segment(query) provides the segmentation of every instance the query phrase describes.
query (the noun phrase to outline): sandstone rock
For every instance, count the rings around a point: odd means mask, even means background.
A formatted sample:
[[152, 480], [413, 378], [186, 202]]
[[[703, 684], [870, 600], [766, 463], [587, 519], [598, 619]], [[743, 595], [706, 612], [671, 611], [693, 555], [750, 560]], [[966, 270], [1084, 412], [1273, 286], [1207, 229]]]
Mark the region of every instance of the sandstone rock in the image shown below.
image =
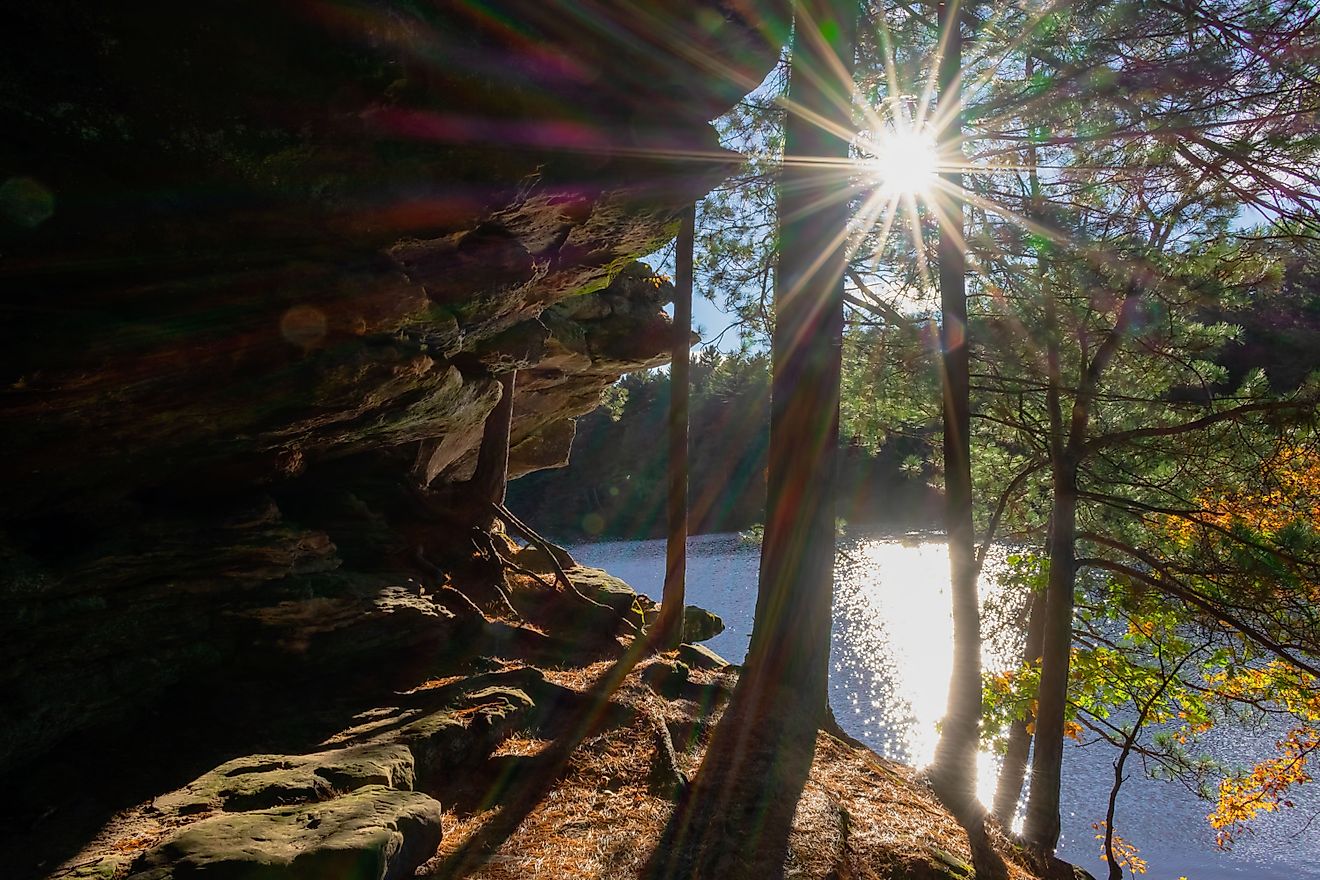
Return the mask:
[[566, 418], [558, 421], [553, 421], [514, 444], [510, 450], [509, 473], [511, 478], [538, 470], [561, 467], [567, 464], [570, 451], [576, 435], [576, 419]]
[[[333, 573], [340, 563], [335, 545], [324, 532], [285, 521], [269, 497], [259, 496], [238, 504], [213, 504], [208, 512], [174, 511], [169, 515], [145, 516], [139, 506], [116, 510], [114, 520], [51, 556], [0, 552], [0, 590], [8, 612], [0, 618], [0, 713], [11, 721], [0, 727], [0, 768], [80, 726], [125, 724], [140, 715], [140, 706], [181, 682], [192, 681], [198, 688], [225, 663], [229, 674], [241, 671], [248, 653], [236, 649], [252, 636], [235, 611], [290, 597], [284, 590], [294, 581], [304, 584]], [[18, 576], [8, 581], [8, 565]]]
[[566, 572], [580, 592], [597, 602], [610, 607], [619, 614], [628, 616], [633, 623], [641, 624], [641, 612], [655, 604], [649, 598], [639, 594], [627, 583], [603, 570], [584, 566], [579, 566]]
[[327, 800], [336, 795], [372, 785], [401, 790], [412, 790], [414, 781], [414, 761], [411, 752], [402, 744], [377, 744], [300, 756], [276, 755], [252, 755], [227, 762], [180, 790], [156, 799], [152, 805], [162, 813], [184, 815], [214, 810], [239, 812], [293, 804]]
[[688, 682], [689, 668], [681, 662], [673, 663], [657, 660], [642, 670], [641, 679], [656, 692], [671, 699], [679, 699]]
[[686, 606], [684, 610], [683, 627], [683, 642], [692, 643], [706, 641], [722, 633], [725, 627], [722, 619], [713, 613], [696, 606]]
[[528, 724], [535, 705], [526, 693], [515, 688], [494, 687], [471, 694], [466, 698], [464, 707], [433, 712], [409, 723], [396, 733], [385, 734], [387, 738], [407, 744], [416, 759], [419, 779], [443, 782], [449, 774], [468, 763], [484, 758], [500, 742], [512, 733]]
[[[340, 769], [348, 759], [367, 767], [382, 763], [379, 756], [400, 748], [409, 754], [408, 775], [397, 776], [421, 787], [448, 784], [456, 772], [484, 759], [499, 743], [516, 731], [535, 728], [548, 715], [563, 707], [562, 695], [570, 691], [547, 681], [539, 670], [527, 667], [468, 677], [438, 688], [425, 687], [395, 696], [395, 705], [383, 706], [358, 716], [353, 726], [332, 737], [327, 743], [345, 748], [325, 754], [338, 757], [330, 765]], [[318, 762], [317, 773], [324, 775], [319, 756], [308, 756]]]
[[712, 670], [721, 670], [729, 668], [731, 664], [717, 653], [706, 647], [698, 644], [684, 643], [679, 646], [677, 656], [681, 662], [692, 668]]
[[[588, 695], [549, 681], [539, 669], [523, 666], [461, 679], [437, 688], [424, 687], [398, 696], [395, 706], [379, 708], [356, 718], [357, 724], [330, 739], [337, 746], [395, 744], [406, 745], [414, 757], [418, 786], [448, 784], [455, 775], [481, 761], [505, 738], [520, 731], [551, 739], [563, 733], [562, 727], [589, 705]], [[626, 723], [632, 715], [613, 702], [597, 708], [596, 723], [606, 727]]]
[[598, 649], [610, 654], [616, 647], [616, 636], [633, 634], [642, 628], [647, 612], [654, 604], [650, 599], [635, 592], [628, 584], [599, 569], [576, 565], [565, 572], [577, 590], [588, 602], [566, 591], [525, 593], [523, 601], [531, 618], [545, 626], [557, 636], [578, 643], [586, 651]]
[[135, 863], [131, 880], [163, 880], [167, 878], [204, 877], [219, 880], [324, 880], [328, 878], [369, 878], [379, 880], [410, 877], [415, 869], [433, 854], [441, 841], [441, 805], [422, 793], [369, 786], [332, 801], [222, 815], [198, 821], [173, 834]]
[[418, 584], [399, 583], [403, 578], [347, 573], [325, 576], [323, 588], [333, 586], [334, 592], [327, 596], [293, 599], [245, 612], [241, 615], [266, 630], [262, 642], [276, 645], [284, 652], [335, 669], [346, 657], [371, 655], [431, 646], [439, 649], [450, 644], [458, 627], [454, 613], [421, 593]]
[[643, 670], [641, 678], [657, 693], [671, 700], [687, 700], [702, 706], [706, 712], [729, 699], [733, 688], [732, 682], [718, 678], [709, 683], [702, 683], [691, 679], [691, 669], [682, 661], [667, 661], [660, 658]]
[[498, 383], [493, 378], [469, 379], [459, 373], [467, 399], [440, 418], [431, 421], [432, 432], [437, 425], [443, 424], [445, 429], [442, 434], [425, 438], [419, 447], [418, 460], [421, 466], [423, 484], [429, 485], [438, 475], [479, 445], [486, 418], [499, 400], [500, 394]]
[[[536, 545], [529, 544], [513, 555], [514, 561], [523, 567], [535, 572], [550, 575], [554, 574], [554, 566], [549, 554]], [[556, 554], [559, 565], [567, 571], [579, 568], [578, 563], [564, 550]]]

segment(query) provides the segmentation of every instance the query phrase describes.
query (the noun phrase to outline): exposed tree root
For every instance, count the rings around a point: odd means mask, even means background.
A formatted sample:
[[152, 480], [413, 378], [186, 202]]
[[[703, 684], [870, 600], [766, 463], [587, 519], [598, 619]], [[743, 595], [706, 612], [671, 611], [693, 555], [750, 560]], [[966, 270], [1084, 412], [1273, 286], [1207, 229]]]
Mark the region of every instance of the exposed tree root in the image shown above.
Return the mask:
[[649, 787], [652, 792], [671, 799], [682, 797], [685, 793], [690, 782], [688, 777], [679, 766], [676, 752], [668, 726], [664, 721], [653, 713], [647, 713], [647, 717], [652, 726], [655, 751], [649, 782]]
[[[550, 560], [558, 582], [564, 587], [565, 592], [574, 596], [584, 603], [616, 613], [614, 609], [587, 596], [581, 592], [567, 575], [563, 563], [565, 559], [575, 564], [567, 551], [544, 538], [500, 503], [491, 501], [491, 508], [501, 520], [541, 550]], [[619, 616], [619, 620], [636, 634], [640, 634], [641, 630], [625, 617]]]

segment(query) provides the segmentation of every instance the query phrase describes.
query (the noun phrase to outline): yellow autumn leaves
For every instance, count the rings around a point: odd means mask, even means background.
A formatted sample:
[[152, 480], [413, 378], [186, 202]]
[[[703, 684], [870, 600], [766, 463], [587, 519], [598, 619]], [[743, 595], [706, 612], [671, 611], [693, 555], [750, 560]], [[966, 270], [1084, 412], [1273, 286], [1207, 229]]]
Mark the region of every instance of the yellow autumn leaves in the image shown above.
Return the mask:
[[1286, 797], [1293, 786], [1310, 781], [1309, 760], [1320, 746], [1320, 732], [1314, 727], [1304, 725], [1293, 728], [1277, 743], [1278, 755], [1257, 764], [1246, 774], [1220, 781], [1215, 810], [1207, 816], [1210, 825], [1217, 830], [1217, 843], [1222, 847], [1230, 846], [1235, 832], [1260, 813], [1272, 812], [1282, 806], [1292, 806]]

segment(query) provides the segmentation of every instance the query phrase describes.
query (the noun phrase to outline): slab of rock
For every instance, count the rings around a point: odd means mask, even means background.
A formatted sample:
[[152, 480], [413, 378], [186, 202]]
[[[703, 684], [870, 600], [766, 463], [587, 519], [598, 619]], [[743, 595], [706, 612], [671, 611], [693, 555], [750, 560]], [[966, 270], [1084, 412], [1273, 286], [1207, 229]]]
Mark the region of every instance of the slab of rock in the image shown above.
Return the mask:
[[422, 793], [369, 786], [337, 799], [320, 803], [220, 815], [188, 825], [145, 854], [134, 867], [129, 880], [166, 880], [170, 878], [203, 877], [212, 880], [324, 880], [328, 878], [352, 878], [356, 880], [388, 880], [411, 876], [417, 867], [434, 853], [441, 840], [441, 805]]
[[[575, 564], [564, 571], [578, 593], [590, 601], [586, 603], [564, 591], [524, 593], [522, 601], [530, 618], [550, 631], [586, 647], [599, 643], [613, 647], [614, 636], [631, 633], [642, 628], [650, 617], [655, 604], [651, 599], [636, 592], [630, 585], [602, 570]], [[553, 578], [553, 568], [545, 552], [530, 546], [516, 554], [515, 562], [548, 578]]]
[[[596, 602], [607, 607], [634, 627], [640, 629], [654, 616], [657, 605], [651, 598], [637, 592], [629, 584], [601, 569], [580, 566], [568, 572], [579, 592]], [[614, 632], [630, 632], [626, 627], [616, 626]]]
[[436, 783], [444, 780], [467, 764], [482, 760], [505, 738], [528, 723], [528, 717], [536, 705], [525, 692], [512, 688], [489, 688], [469, 695], [465, 709], [449, 709], [425, 715], [408, 724], [395, 733], [386, 734], [407, 744], [417, 760], [419, 778]]
[[390, 582], [390, 576], [346, 572], [324, 575], [322, 581], [339, 589], [336, 596], [292, 599], [244, 613], [243, 617], [264, 627], [259, 633], [277, 644], [283, 653], [302, 657], [311, 663], [327, 666], [350, 662], [354, 657], [381, 656], [427, 644], [446, 644], [453, 639], [459, 626], [452, 611], [421, 594], [416, 584]]
[[691, 668], [681, 660], [673, 661], [658, 659], [642, 670], [641, 679], [657, 694], [671, 700], [687, 700], [708, 708], [714, 707], [728, 700], [733, 690], [733, 681], [718, 677], [707, 684], [690, 679]]
[[580, 592], [597, 602], [610, 607], [620, 614], [629, 616], [634, 623], [640, 624], [641, 620], [638, 611], [654, 604], [649, 598], [639, 594], [627, 583], [603, 570], [584, 566], [580, 566], [566, 572]]
[[[554, 574], [554, 565], [549, 554], [539, 546], [533, 544], [529, 544], [516, 553], [513, 558], [516, 563], [532, 571], [548, 574]], [[556, 561], [567, 570], [575, 568], [579, 565], [566, 551], [557, 552], [563, 548], [556, 548]]]
[[371, 710], [355, 717], [355, 725], [331, 738], [330, 744], [349, 747], [330, 753], [356, 757], [362, 765], [383, 763], [377, 758], [398, 750], [408, 755], [407, 781], [428, 791], [451, 782], [455, 774], [483, 761], [501, 741], [519, 730], [536, 728], [541, 714], [559, 708], [556, 696], [561, 692], [573, 693], [546, 681], [539, 670], [525, 668], [483, 675], [434, 689], [421, 689], [399, 696], [398, 705]]
[[729, 668], [731, 664], [717, 653], [706, 647], [701, 645], [685, 643], [679, 646], [677, 654], [679, 661], [691, 668], [714, 670], [721, 670]]
[[181, 789], [156, 799], [154, 807], [164, 814], [187, 815], [214, 810], [236, 812], [327, 800], [340, 793], [375, 785], [400, 790], [412, 790], [414, 782], [414, 759], [407, 747], [400, 744], [372, 744], [300, 756], [280, 755], [256, 755], [239, 758], [223, 764]]

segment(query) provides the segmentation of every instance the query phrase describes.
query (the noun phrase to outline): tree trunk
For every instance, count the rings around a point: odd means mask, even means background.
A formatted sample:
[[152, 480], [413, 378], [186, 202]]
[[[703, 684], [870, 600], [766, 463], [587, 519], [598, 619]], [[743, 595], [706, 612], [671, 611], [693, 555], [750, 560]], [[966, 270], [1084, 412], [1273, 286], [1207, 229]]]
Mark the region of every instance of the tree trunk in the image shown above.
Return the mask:
[[778, 193], [780, 258], [775, 280], [775, 316], [766, 522], [752, 641], [740, 682], [713, 736], [690, 795], [678, 805], [643, 875], [652, 880], [698, 877], [758, 880], [783, 877], [795, 810], [808, 779], [819, 727], [828, 722], [827, 690], [835, 548], [834, 479], [838, 434], [843, 312], [843, 275], [847, 237], [853, 53], [859, 5], [855, 0], [799, 0], [795, 10], [784, 162]]
[[[998, 778], [992, 812], [1002, 827], [1009, 828], [1013, 822], [1026, 773], [1032, 737], [1029, 727], [1032, 719], [1025, 717], [1010, 727], [1008, 745]], [[1062, 416], [1059, 395], [1059, 349], [1057, 339], [1057, 315], [1053, 293], [1048, 284], [1047, 251], [1043, 248], [1037, 248], [1036, 278], [1045, 299], [1046, 332], [1049, 338], [1047, 345], [1047, 363], [1051, 430], [1049, 447], [1052, 458], [1062, 453]], [[1027, 630], [1023, 658], [1024, 665], [1040, 662], [1043, 646], [1046, 598], [1043, 594], [1033, 592], [1029, 605]], [[1038, 171], [1038, 152], [1033, 142], [1027, 147], [1027, 163], [1031, 196], [1027, 210], [1029, 219], [1037, 223], [1043, 223], [1045, 211]], [[1035, 73], [1035, 58], [1028, 54], [1025, 63], [1025, 73], [1028, 79]]]
[[1114, 781], [1108, 798], [1104, 837], [1104, 854], [1108, 867], [1108, 880], [1122, 880], [1123, 871], [1114, 852], [1114, 826], [1116, 811], [1116, 801], [1125, 779], [1123, 775], [1124, 766], [1135, 739], [1135, 734], [1139, 727], [1134, 725], [1133, 736], [1126, 737], [1119, 757], [1114, 763]]
[[[814, 725], [826, 714], [835, 537], [834, 476], [838, 438], [846, 229], [848, 217], [849, 140], [837, 132], [851, 130], [851, 75], [858, 8], [855, 0], [802, 0], [796, 11], [789, 93], [789, 111], [785, 134], [785, 160], [778, 191], [780, 255], [775, 282], [775, 325], [772, 338], [772, 392], [766, 519], [754, 629], [740, 689], [747, 688], [754, 704], [794, 699], [778, 709]], [[827, 131], [819, 116], [832, 122]]]
[[[1008, 743], [998, 779], [992, 812], [1002, 827], [1009, 828], [1014, 818], [1026, 773], [1032, 736], [1029, 730], [1031, 718], [1026, 717], [1011, 724]], [[1042, 593], [1033, 592], [1029, 601], [1028, 620], [1023, 657], [1023, 665], [1039, 662], [1042, 649], [1045, 598]]]
[[976, 768], [981, 710], [980, 626], [970, 464], [969, 355], [967, 337], [966, 266], [962, 188], [961, 76], [961, 6], [957, 1], [939, 4], [944, 47], [939, 66], [940, 102], [951, 121], [939, 137], [943, 182], [938, 203], [940, 226], [938, 253], [942, 316], [941, 324], [943, 411], [943, 447], [945, 467], [945, 522], [951, 570], [951, 588], [954, 637], [953, 666], [946, 714], [929, 777], [940, 799], [964, 822], [979, 821], [984, 811], [976, 797]]
[[[1066, 432], [1063, 425], [1061, 400], [1062, 386], [1057, 333], [1052, 332], [1048, 346], [1049, 382], [1047, 401], [1050, 413], [1050, 455], [1053, 468], [1053, 508], [1049, 552], [1050, 568], [1046, 594], [1046, 616], [1031, 787], [1024, 830], [1025, 842], [1041, 857], [1050, 855], [1056, 847], [1060, 831], [1059, 801], [1062, 769], [1063, 727], [1067, 699], [1076, 573], [1076, 522], [1079, 472], [1100, 383], [1137, 314], [1143, 288], [1130, 282], [1118, 307], [1113, 328], [1105, 335], [1079, 377]], [[1054, 296], [1047, 289], [1044, 293], [1048, 325], [1053, 326], [1056, 319]]]
[[469, 484], [480, 498], [498, 504], [504, 503], [507, 485], [510, 439], [516, 371], [511, 371], [498, 377], [502, 392], [501, 398], [486, 419], [474, 473]]
[[1062, 767], [1064, 718], [1067, 699], [1074, 605], [1077, 490], [1077, 463], [1070, 455], [1056, 464], [1053, 477], [1054, 506], [1049, 542], [1049, 572], [1045, 600], [1045, 621], [1042, 646], [1042, 667], [1039, 690], [1031, 784], [1023, 836], [1029, 846], [1043, 856], [1053, 853], [1060, 834], [1059, 804]]
[[680, 229], [676, 244], [676, 281], [673, 323], [673, 350], [670, 374], [670, 401], [668, 417], [669, 456], [668, 461], [668, 525], [665, 579], [661, 607], [672, 611], [661, 618], [665, 623], [665, 631], [658, 634], [658, 644], [663, 649], [677, 648], [682, 638], [683, 616], [681, 610], [685, 602], [685, 580], [688, 501], [689, 348], [690, 348], [695, 210], [695, 204], [685, 209], [680, 220]]

